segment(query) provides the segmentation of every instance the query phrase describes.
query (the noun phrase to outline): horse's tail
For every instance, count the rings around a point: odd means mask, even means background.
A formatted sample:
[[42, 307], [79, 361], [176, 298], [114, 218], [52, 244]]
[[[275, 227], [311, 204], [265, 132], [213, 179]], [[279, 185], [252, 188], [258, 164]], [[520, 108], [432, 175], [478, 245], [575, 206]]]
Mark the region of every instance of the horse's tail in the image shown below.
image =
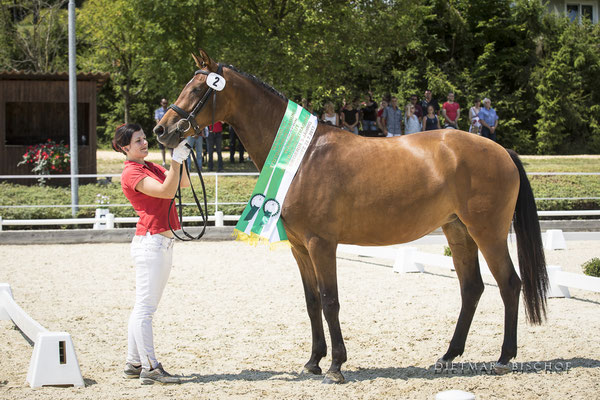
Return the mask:
[[536, 205], [530, 183], [518, 155], [512, 149], [508, 151], [519, 172], [520, 184], [513, 222], [517, 240], [518, 258], [521, 275], [526, 315], [529, 322], [533, 324], [541, 324], [546, 316], [546, 295], [548, 288], [548, 277], [542, 239]]

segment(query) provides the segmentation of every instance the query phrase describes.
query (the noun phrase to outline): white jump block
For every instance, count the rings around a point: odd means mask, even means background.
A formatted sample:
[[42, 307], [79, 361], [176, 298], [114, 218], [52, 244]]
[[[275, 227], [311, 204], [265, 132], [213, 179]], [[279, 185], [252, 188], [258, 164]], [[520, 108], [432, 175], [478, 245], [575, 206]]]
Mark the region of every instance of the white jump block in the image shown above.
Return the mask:
[[14, 300], [10, 286], [5, 283], [0, 283], [0, 320], [12, 320], [25, 336], [35, 344], [27, 375], [27, 381], [32, 388], [40, 387], [46, 385], [70, 385], [83, 387], [84, 384], [71, 336], [65, 332], [50, 332], [26, 313]]
[[568, 287], [559, 284], [562, 267], [555, 265], [547, 265], [547, 269], [549, 281], [549, 284], [547, 294], [547, 298], [563, 298], [561, 297], [571, 298], [570, 293]]
[[45, 332], [39, 334], [35, 342], [34, 349], [31, 359], [27, 376], [27, 381], [32, 388], [41, 387], [45, 385], [71, 385], [79, 387], [83, 387], [84, 383], [70, 334], [63, 332]]
[[563, 250], [567, 249], [566, 242], [562, 230], [547, 230], [544, 235], [543, 240], [544, 245], [544, 249], [549, 250]]
[[393, 271], [399, 273], [424, 272], [424, 268], [422, 264], [416, 262], [417, 248], [411, 247], [405, 246], [407, 247], [400, 247], [397, 251], [397, 255], [393, 267]]
[[8, 293], [6, 294], [11, 298], [13, 297], [12, 292], [10, 288], [10, 285], [6, 283], [0, 283], [0, 320], [11, 320], [10, 316], [8, 313], [4, 304], [4, 293]]
[[450, 390], [446, 391], [440, 392], [436, 394], [435, 400], [475, 400], [475, 395], [472, 393], [459, 390]]

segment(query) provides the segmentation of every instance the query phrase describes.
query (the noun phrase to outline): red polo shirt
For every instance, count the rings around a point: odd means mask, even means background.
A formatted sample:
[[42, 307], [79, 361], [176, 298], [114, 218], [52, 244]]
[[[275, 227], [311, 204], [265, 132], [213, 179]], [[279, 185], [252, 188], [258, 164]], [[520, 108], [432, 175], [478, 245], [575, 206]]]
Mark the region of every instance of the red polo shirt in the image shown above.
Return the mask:
[[[148, 232], [155, 234], [170, 230], [168, 218], [169, 206], [172, 199], [163, 199], [150, 196], [140, 192], [135, 189], [136, 185], [145, 177], [150, 177], [162, 183], [166, 180], [165, 168], [159, 165], [149, 162], [144, 165], [139, 163], [127, 160], [121, 177], [121, 183], [123, 192], [132, 205], [139, 217], [136, 227], [136, 235], [144, 235]], [[171, 207], [170, 220], [173, 230], [178, 230], [180, 227], [175, 204]]]

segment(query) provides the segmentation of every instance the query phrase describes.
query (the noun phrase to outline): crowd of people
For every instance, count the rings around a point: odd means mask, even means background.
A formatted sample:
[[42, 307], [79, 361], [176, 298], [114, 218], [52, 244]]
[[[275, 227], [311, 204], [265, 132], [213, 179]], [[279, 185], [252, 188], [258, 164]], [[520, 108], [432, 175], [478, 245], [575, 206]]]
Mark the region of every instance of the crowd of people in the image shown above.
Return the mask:
[[[485, 97], [482, 102], [478, 97], [469, 109], [467, 122], [460, 120], [461, 114], [461, 108], [459, 103], [455, 101], [455, 96], [453, 92], [448, 93], [446, 101], [440, 106], [438, 101], [432, 95], [431, 90], [426, 90], [421, 101], [416, 93], [408, 99], [406, 105], [400, 107], [397, 97], [382, 98], [378, 105], [373, 98], [372, 93], [368, 93], [362, 101], [358, 98], [346, 104], [345, 100], [337, 112], [332, 101], [326, 102], [320, 117], [321, 122], [342, 128], [358, 135], [371, 136], [383, 136], [390, 137], [430, 130], [446, 128], [451, 129], [462, 129], [496, 141], [496, 129], [499, 119], [497, 113], [491, 106], [491, 100]], [[313, 113], [310, 103], [303, 99], [302, 105]]]

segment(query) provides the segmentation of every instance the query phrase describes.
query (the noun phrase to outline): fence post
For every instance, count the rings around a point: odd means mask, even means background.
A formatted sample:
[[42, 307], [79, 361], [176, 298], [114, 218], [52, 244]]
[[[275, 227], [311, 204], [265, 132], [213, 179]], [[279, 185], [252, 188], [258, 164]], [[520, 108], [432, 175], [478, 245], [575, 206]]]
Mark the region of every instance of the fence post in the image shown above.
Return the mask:
[[2, 231], [2, 218], [0, 215], [0, 231]]
[[570, 293], [568, 287], [559, 285], [557, 282], [557, 275], [563, 269], [559, 266], [553, 265], [548, 265], [547, 267], [549, 282], [547, 294], [547, 297], [551, 298], [556, 297], [562, 297], [571, 298]]
[[215, 214], [215, 227], [223, 227], [224, 225], [224, 216], [222, 211], [216, 211]]
[[418, 248], [414, 247], [399, 247], [397, 255], [393, 268], [394, 272], [402, 273], [417, 272], [424, 272], [423, 265], [415, 262], [415, 254]]
[[12, 298], [12, 292], [9, 284], [5, 283], [0, 283], [0, 320], [11, 320], [10, 316], [6, 310], [2, 299], [3, 295], [2, 295], [5, 291], [8, 295], [8, 296]]
[[215, 173], [215, 216], [218, 210], [218, 173]]
[[115, 218], [114, 214], [113, 214], [109, 212], [105, 217], [106, 227], [106, 229], [114, 229], [114, 222]]
[[562, 230], [558, 229], [552, 229], [546, 231], [544, 237], [544, 248], [547, 250], [563, 250], [567, 249], [565, 239]]

